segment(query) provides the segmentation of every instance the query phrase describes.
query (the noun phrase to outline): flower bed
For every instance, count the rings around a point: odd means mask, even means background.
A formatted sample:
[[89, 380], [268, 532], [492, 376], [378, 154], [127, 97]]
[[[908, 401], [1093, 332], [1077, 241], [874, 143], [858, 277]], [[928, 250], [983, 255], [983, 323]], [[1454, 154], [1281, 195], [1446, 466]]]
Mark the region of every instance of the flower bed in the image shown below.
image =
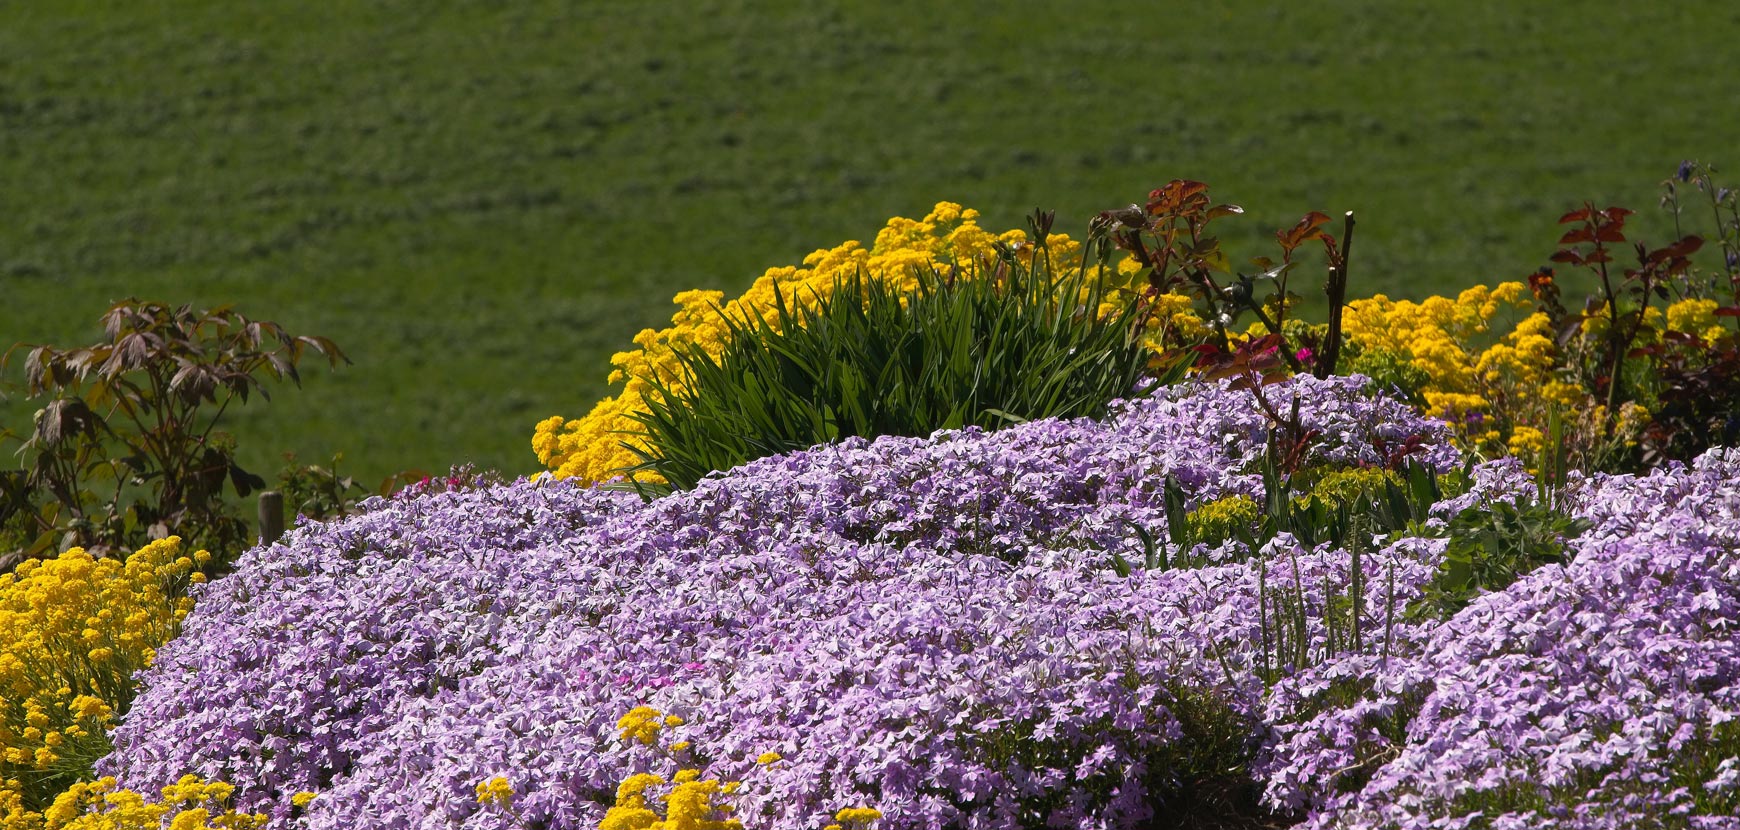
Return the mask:
[[[235, 575], [199, 589], [182, 637], [163, 647], [104, 767], [133, 788], [157, 787], [190, 772], [234, 784], [236, 804], [308, 826], [596, 827], [632, 775], [688, 768], [735, 782], [734, 813], [748, 827], [823, 827], [848, 808], [880, 810], [879, 827], [1128, 827], [1159, 815], [1321, 826], [1416, 826], [1485, 809], [1498, 826], [1620, 826], [1639, 815], [1714, 827], [1736, 807], [1734, 709], [1740, 662], [1728, 624], [1740, 606], [1740, 501], [1733, 458], [1717, 455], [1642, 479], [1597, 477], [1574, 488], [1575, 512], [1593, 521], [1568, 567], [1548, 566], [1441, 622], [1397, 615], [1437, 574], [1443, 539], [1407, 538], [1361, 555], [1277, 539], [1254, 552], [1227, 541], [1208, 568], [1117, 572], [1112, 553], [1140, 561], [1140, 527], [1165, 530], [1164, 479], [1178, 481], [1193, 508], [1231, 494], [1260, 498], [1266, 430], [1249, 393], [1210, 382], [1123, 405], [1104, 423], [1038, 421], [996, 432], [945, 432], [928, 439], [856, 440], [756, 462], [654, 503], [557, 482], [525, 483], [383, 503], [361, 517], [295, 531], [283, 544], [250, 552]], [[1361, 378], [1300, 379], [1266, 389], [1314, 432], [1307, 463], [1332, 468], [1381, 463], [1376, 444], [1420, 439], [1421, 458], [1442, 471], [1457, 463], [1441, 424], [1367, 391]], [[1368, 590], [1358, 596], [1363, 643], [1332, 648], [1329, 616], [1342, 614], [1355, 561]], [[1282, 604], [1297, 610], [1304, 656], [1266, 683]], [[1473, 490], [1447, 510], [1533, 487], [1504, 466], [1480, 471]], [[678, 717], [655, 741], [624, 739], [618, 720], [641, 705]]]
[[[972, 211], [944, 202], [921, 221], [892, 219], [869, 250], [851, 242], [766, 274], [741, 298], [686, 291], [671, 329], [643, 332], [614, 362], [623, 389], [580, 420], [546, 419], [532, 444], [549, 471], [528, 482], [455, 474], [248, 552], [231, 575], [205, 584], [210, 555], [156, 542], [122, 564], [77, 550], [0, 578], [0, 612], [19, 623], [0, 647], [0, 682], [18, 702], [0, 710], [0, 830], [393, 826], [629, 830], [1119, 827], [1740, 827], [1740, 648], [1740, 464], [1733, 402], [1740, 401], [1738, 218], [1722, 229], [1725, 273], [1692, 268], [1700, 237], [1638, 250], [1639, 267], [1608, 271], [1628, 210], [1573, 210], [1553, 261], [1590, 269], [1602, 291], [1581, 312], [1566, 308], [1552, 273], [1419, 303], [1345, 299], [1351, 215], [1336, 237], [1315, 211], [1276, 235], [1283, 261], [1237, 274], [1207, 224], [1243, 212], [1181, 179], [1094, 221], [1083, 244], [1049, 232], [1055, 215], [1036, 212], [1026, 232], [986, 233]], [[1291, 318], [1287, 274], [1319, 243], [1330, 265], [1328, 324]]]

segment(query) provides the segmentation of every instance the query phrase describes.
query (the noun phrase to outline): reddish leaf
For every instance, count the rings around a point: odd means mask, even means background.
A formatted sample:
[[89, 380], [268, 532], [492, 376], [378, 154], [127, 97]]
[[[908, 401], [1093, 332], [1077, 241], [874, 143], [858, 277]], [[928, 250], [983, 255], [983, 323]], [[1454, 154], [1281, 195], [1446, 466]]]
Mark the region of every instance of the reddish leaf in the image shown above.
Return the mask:
[[1573, 314], [1567, 316], [1559, 325], [1555, 340], [1558, 345], [1564, 346], [1580, 333], [1582, 322], [1591, 316], [1586, 314]]
[[1206, 221], [1211, 221], [1229, 215], [1238, 215], [1243, 213], [1244, 209], [1238, 205], [1226, 204], [1222, 204], [1209, 209], [1206, 215]]
[[1284, 343], [1284, 338], [1279, 334], [1270, 334], [1249, 342], [1250, 348], [1255, 351], [1264, 352], [1264, 353], [1277, 350]]
[[1563, 215], [1557, 222], [1561, 224], [1566, 224], [1574, 222], [1581, 222], [1587, 220], [1591, 214], [1591, 209], [1586, 207], [1585, 208], [1569, 212]]
[[199, 374], [201, 366], [194, 364], [187, 364], [182, 366], [172, 377], [169, 384], [170, 389], [178, 389], [191, 378]]
[[1576, 265], [1583, 265], [1586, 261], [1581, 255], [1574, 251], [1568, 250], [1561, 250], [1554, 253], [1550, 258], [1551, 261], [1561, 263], [1568, 263]]
[[1159, 215], [1172, 214], [1184, 212], [1188, 209], [1202, 209], [1206, 204], [1208, 198], [1204, 194], [1208, 186], [1201, 182], [1186, 180], [1175, 180], [1151, 192], [1147, 210], [1150, 214]]
[[1720, 317], [1740, 317], [1740, 304], [1733, 306], [1722, 306], [1714, 310], [1714, 315]]
[[1310, 239], [1322, 238], [1321, 227], [1330, 221], [1328, 216], [1320, 212], [1313, 211], [1303, 216], [1291, 229], [1283, 231], [1277, 231], [1277, 239], [1280, 245], [1289, 252]]
[[1677, 258], [1685, 257], [1697, 251], [1702, 247], [1704, 240], [1696, 235], [1689, 235], [1655, 253]]

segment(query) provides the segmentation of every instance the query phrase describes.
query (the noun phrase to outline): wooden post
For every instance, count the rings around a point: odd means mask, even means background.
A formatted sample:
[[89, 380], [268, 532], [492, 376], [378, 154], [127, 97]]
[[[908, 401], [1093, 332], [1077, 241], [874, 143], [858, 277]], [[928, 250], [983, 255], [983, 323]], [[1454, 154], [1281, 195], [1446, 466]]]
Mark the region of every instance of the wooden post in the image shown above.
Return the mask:
[[278, 491], [269, 490], [260, 492], [258, 506], [258, 515], [260, 531], [260, 543], [268, 545], [276, 542], [284, 533], [283, 495]]

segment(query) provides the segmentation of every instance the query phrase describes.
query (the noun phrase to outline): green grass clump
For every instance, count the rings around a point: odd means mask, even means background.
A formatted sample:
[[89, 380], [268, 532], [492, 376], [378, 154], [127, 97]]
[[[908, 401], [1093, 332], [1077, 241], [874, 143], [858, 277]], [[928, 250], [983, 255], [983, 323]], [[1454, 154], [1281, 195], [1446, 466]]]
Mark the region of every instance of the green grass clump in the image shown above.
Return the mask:
[[[1005, 248], [1003, 262], [961, 266], [946, 276], [919, 270], [916, 291], [906, 292], [876, 280], [856, 280], [806, 305], [780, 299], [774, 317], [730, 320], [730, 344], [717, 360], [694, 345], [678, 349], [682, 372], [674, 387], [649, 378], [656, 391], [637, 418], [644, 427], [644, 461], [629, 473], [653, 472], [677, 489], [689, 489], [705, 475], [750, 461], [852, 436], [921, 436], [971, 425], [993, 428], [1042, 417], [1100, 417], [1111, 400], [1139, 395], [1138, 384], [1156, 359], [1142, 341], [1143, 325], [1133, 301], [1120, 316], [1099, 317], [1106, 289], [1082, 270], [1055, 275], [1043, 250], [1024, 259]], [[1173, 359], [1164, 381], [1180, 376], [1187, 363]]]

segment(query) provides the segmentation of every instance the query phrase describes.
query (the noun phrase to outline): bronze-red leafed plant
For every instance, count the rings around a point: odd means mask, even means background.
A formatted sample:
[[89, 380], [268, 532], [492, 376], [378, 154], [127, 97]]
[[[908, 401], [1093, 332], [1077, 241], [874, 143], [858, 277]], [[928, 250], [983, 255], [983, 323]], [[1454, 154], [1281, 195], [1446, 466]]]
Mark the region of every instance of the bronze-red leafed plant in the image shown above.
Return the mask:
[[191, 548], [205, 548], [222, 559], [247, 545], [247, 525], [224, 500], [226, 486], [241, 498], [264, 486], [264, 480], [237, 465], [233, 438], [215, 428], [231, 404], [257, 393], [265, 399], [267, 377], [299, 384], [298, 363], [312, 351], [335, 367], [347, 357], [327, 338], [293, 335], [275, 322], [251, 320], [228, 306], [208, 310], [129, 299], [114, 304], [103, 316], [104, 341], [77, 348], [19, 344], [5, 354], [6, 363], [21, 351], [28, 395], [47, 398], [21, 451], [26, 463], [16, 492], [0, 509], [0, 525], [30, 530], [25, 555], [40, 555], [55, 547], [81, 546], [93, 551], [129, 552], [152, 539], [179, 534]]
[[[1223, 352], [1233, 352], [1234, 344], [1228, 328], [1241, 313], [1251, 312], [1269, 334], [1287, 340], [1287, 309], [1299, 298], [1288, 290], [1288, 276], [1299, 264], [1295, 256], [1306, 243], [1321, 242], [1327, 256], [1330, 276], [1325, 286], [1331, 304], [1330, 320], [1319, 350], [1298, 348], [1305, 343], [1294, 343], [1276, 353], [1292, 373], [1306, 370], [1301, 356], [1310, 356], [1314, 372], [1321, 378], [1333, 373], [1341, 337], [1341, 309], [1345, 302], [1348, 252], [1354, 223], [1350, 212], [1340, 241], [1322, 228], [1331, 221], [1328, 215], [1312, 210], [1292, 227], [1275, 232], [1283, 254], [1280, 263], [1262, 255], [1251, 260], [1257, 272], [1249, 275], [1233, 269], [1218, 237], [1210, 233], [1210, 226], [1219, 219], [1244, 213], [1238, 205], [1213, 202], [1203, 182], [1179, 179], [1151, 191], [1146, 203], [1100, 213], [1094, 222], [1093, 232], [1129, 254], [1140, 267], [1147, 283], [1143, 299], [1151, 300], [1168, 293], [1193, 295], [1201, 305], [1203, 321], [1213, 328], [1211, 343]], [[1272, 281], [1273, 292], [1264, 297], [1257, 285]]]
[[1634, 245], [1638, 265], [1621, 270], [1616, 281], [1613, 271], [1614, 256], [1610, 246], [1628, 241], [1624, 233], [1626, 219], [1634, 212], [1622, 207], [1597, 208], [1587, 202], [1583, 208], [1564, 214], [1558, 223], [1573, 226], [1559, 238], [1560, 249], [1551, 256], [1551, 261], [1587, 268], [1598, 278], [1600, 293], [1591, 297], [1589, 310], [1572, 320], [1579, 322], [1590, 317], [1605, 318], [1600, 373], [1593, 378], [1595, 391], [1605, 398], [1608, 417], [1606, 428], [1610, 435], [1617, 417], [1619, 403], [1637, 397], [1627, 389], [1624, 367], [1646, 326], [1646, 313], [1652, 298], [1668, 299], [1670, 280], [1685, 273], [1691, 264], [1690, 256], [1702, 246], [1703, 239], [1695, 235], [1684, 236], [1664, 248], [1652, 249], [1639, 242]]

